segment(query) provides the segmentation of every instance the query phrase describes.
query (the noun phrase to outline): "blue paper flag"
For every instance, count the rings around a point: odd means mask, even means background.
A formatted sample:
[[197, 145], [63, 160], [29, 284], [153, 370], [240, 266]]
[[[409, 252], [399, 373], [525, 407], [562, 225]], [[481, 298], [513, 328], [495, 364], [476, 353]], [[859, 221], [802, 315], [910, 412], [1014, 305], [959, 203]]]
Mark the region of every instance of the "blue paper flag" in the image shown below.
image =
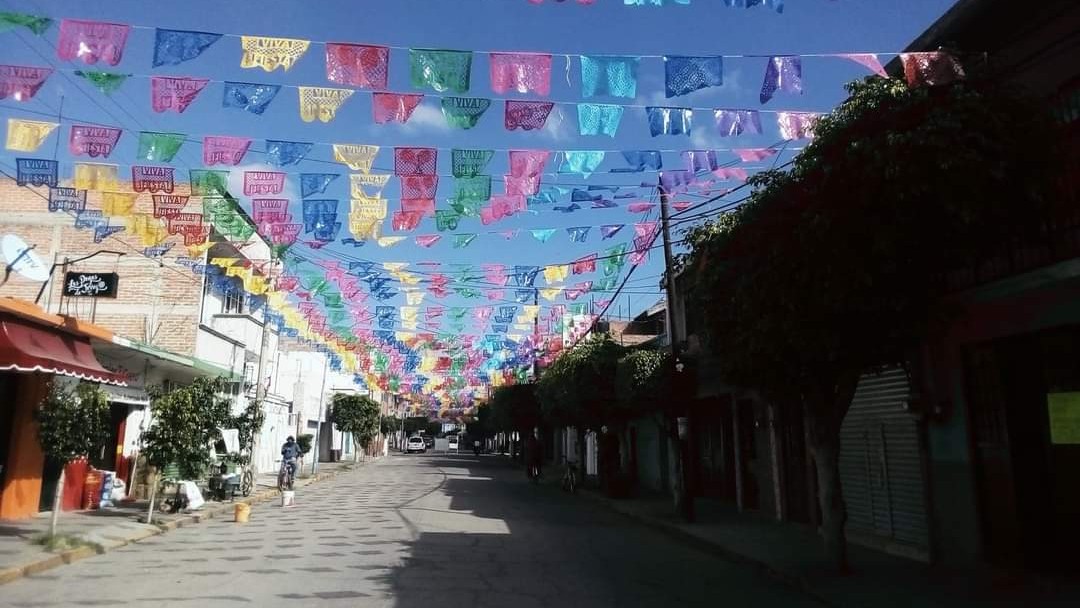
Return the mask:
[[242, 109], [257, 115], [261, 115], [280, 90], [280, 85], [234, 82], [224, 82], [223, 107]]
[[279, 167], [284, 167], [298, 164], [308, 153], [312, 149], [313, 143], [284, 141], [278, 140], [266, 140], [266, 157], [269, 164]]
[[623, 106], [603, 104], [579, 103], [577, 107], [579, 124], [579, 134], [584, 135], [603, 135], [614, 137], [618, 129], [624, 110]]
[[586, 242], [591, 226], [580, 226], [578, 227], [570, 227], [566, 229], [567, 232], [573, 242]]
[[615, 169], [616, 172], [642, 172], [647, 169], [652, 170], [660, 170], [663, 166], [661, 152], [654, 150], [627, 150], [622, 152], [623, 156], [629, 167], [625, 169]]
[[691, 130], [692, 110], [688, 108], [646, 107], [651, 136], [664, 135], [689, 135]]
[[704, 57], [690, 56], [664, 56], [665, 72], [665, 94], [668, 98], [684, 95], [694, 91], [709, 87], [721, 86], [723, 82], [723, 58], [719, 56]]
[[542, 243], [546, 243], [551, 237], [555, 233], [556, 229], [551, 228], [549, 229], [534, 229], [530, 231], [533, 237]]
[[332, 224], [337, 221], [337, 214], [338, 200], [334, 199], [309, 199], [303, 201], [303, 214], [304, 228], [305, 232], [313, 232], [321, 229], [325, 232], [328, 228], [332, 228]]
[[301, 192], [302, 198], [325, 192], [330, 183], [334, 181], [340, 174], [316, 173], [301, 173]]
[[16, 182], [18, 186], [49, 186], [54, 187], [58, 186], [58, 161], [45, 159], [23, 158], [16, 158]]
[[191, 31], [160, 29], [156, 29], [155, 44], [152, 66], [157, 67], [164, 65], [176, 65], [197, 57], [205, 50], [221, 38], [221, 34]]
[[599, 166], [602, 162], [605, 156], [605, 151], [564, 151], [564, 161], [559, 170], [560, 172], [577, 173], [587, 177], [591, 175]]
[[582, 96], [587, 98], [597, 95], [606, 95], [630, 98], [636, 97], [637, 72], [640, 61], [640, 57], [612, 56], [590, 56], [584, 55], [580, 57], [581, 64]]

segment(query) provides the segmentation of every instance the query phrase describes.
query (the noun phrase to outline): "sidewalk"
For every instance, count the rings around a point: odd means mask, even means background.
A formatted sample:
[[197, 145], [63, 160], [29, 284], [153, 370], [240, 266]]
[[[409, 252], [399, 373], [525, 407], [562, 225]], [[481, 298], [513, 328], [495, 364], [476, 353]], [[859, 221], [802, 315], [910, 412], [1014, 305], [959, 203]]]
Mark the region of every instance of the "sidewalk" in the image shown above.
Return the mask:
[[664, 495], [625, 500], [610, 499], [593, 490], [582, 490], [579, 494], [645, 524], [696, 546], [701, 550], [755, 566], [767, 574], [794, 586], [829, 606], [867, 608], [999, 606], [1065, 605], [1080, 606], [1080, 583], [1024, 580], [973, 572], [951, 572], [855, 545], [849, 545], [849, 559], [853, 573], [846, 576], [836, 574], [825, 561], [821, 541], [815, 532], [806, 525], [777, 522], [755, 514], [740, 514], [731, 506], [716, 501], [696, 499], [696, 523], [687, 525], [674, 516], [671, 499]]
[[[48, 532], [50, 513], [46, 512], [26, 520], [0, 520], [0, 585], [22, 577], [109, 551], [182, 526], [196, 524], [203, 520], [218, 517], [232, 517], [236, 503], [258, 504], [278, 497], [275, 474], [259, 476], [251, 496], [231, 502], [208, 501], [204, 507], [190, 513], [163, 514], [159, 511], [155, 512], [152, 526], [144, 523], [149, 505], [147, 501], [126, 503], [111, 509], [64, 512], [59, 517], [58, 534], [76, 538], [88, 544], [53, 554], [31, 540]], [[377, 459], [370, 459], [366, 462], [319, 463], [317, 476], [310, 477], [310, 465], [296, 484], [299, 488], [366, 464], [375, 463]]]

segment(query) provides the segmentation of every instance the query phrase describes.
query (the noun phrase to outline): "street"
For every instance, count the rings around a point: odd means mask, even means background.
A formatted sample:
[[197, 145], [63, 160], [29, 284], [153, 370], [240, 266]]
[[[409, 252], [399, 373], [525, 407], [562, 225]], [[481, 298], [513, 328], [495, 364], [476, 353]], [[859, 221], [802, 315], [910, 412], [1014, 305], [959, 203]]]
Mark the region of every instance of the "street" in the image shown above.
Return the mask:
[[728, 606], [809, 606], [813, 602], [743, 566], [700, 552], [611, 512], [583, 497], [564, 494], [551, 486], [531, 486], [520, 472], [491, 457], [427, 455], [395, 456], [298, 491], [296, 507], [284, 509], [274, 502], [255, 506], [249, 524], [235, 524], [229, 518], [209, 520], [9, 584], [0, 589], [3, 605], [20, 608], [82, 606], [380, 606], [406, 608], [451, 608], [457, 606], [716, 606], [720, 593]]

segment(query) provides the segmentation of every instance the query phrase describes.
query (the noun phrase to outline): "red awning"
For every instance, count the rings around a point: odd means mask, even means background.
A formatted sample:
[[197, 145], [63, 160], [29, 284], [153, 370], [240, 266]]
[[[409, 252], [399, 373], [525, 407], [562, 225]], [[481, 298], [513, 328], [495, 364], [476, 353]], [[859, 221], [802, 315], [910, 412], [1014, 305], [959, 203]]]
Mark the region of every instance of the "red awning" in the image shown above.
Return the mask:
[[7, 318], [0, 320], [0, 371], [41, 372], [75, 377], [85, 380], [122, 386], [126, 384], [119, 376], [105, 369], [96, 358], [88, 339], [20, 320]]

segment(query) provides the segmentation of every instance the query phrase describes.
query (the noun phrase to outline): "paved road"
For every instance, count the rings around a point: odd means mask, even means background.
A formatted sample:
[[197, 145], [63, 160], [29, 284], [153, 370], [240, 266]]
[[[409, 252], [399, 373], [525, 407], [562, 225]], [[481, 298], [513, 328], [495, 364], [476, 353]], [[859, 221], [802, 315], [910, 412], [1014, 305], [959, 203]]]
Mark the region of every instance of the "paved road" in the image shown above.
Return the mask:
[[609, 512], [583, 498], [526, 483], [524, 475], [489, 457], [422, 455], [396, 456], [299, 491], [297, 507], [287, 509], [267, 504], [256, 506], [247, 525], [216, 519], [0, 587], [0, 605], [15, 608], [85, 606], [222, 607], [327, 606], [417, 608], [453, 608], [459, 606], [534, 607], [679, 606], [811, 606], [815, 603], [743, 566], [710, 556]]

